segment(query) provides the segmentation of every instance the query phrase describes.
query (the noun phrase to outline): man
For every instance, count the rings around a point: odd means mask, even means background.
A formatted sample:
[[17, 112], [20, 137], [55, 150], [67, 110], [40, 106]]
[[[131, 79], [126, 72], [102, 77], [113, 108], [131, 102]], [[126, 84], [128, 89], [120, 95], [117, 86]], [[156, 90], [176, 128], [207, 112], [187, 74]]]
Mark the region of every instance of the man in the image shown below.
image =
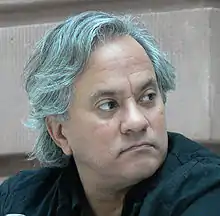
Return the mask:
[[174, 75], [173, 68], [159, 50], [151, 35], [138, 24], [126, 17], [119, 17], [105, 13], [96, 11], [82, 13], [67, 20], [49, 32], [39, 43], [25, 70], [25, 86], [31, 106], [30, 118], [27, 125], [40, 131], [34, 148], [32, 156], [36, 157], [45, 167], [35, 171], [24, 171], [6, 181], [1, 187], [0, 212], [1, 216], [15, 213], [30, 216], [66, 216], [70, 215], [77, 216], [86, 215], [107, 216], [216, 216], [220, 214], [219, 198], [220, 194], [220, 159], [198, 144], [179, 134], [168, 133], [166, 129], [165, 110], [166, 95], [167, 91], [174, 89]]

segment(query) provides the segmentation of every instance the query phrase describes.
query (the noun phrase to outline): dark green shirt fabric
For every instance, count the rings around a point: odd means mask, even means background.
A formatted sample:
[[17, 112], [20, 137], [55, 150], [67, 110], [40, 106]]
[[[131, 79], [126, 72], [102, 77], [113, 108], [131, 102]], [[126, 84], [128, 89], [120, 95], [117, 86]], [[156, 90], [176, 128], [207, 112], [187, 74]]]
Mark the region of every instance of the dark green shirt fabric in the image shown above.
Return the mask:
[[[220, 157], [215, 155], [205, 148], [181, 135], [176, 133], [168, 133], [169, 143], [168, 155], [163, 165], [151, 178], [147, 179], [132, 187], [126, 196], [122, 213], [122, 216], [220, 216]], [[69, 165], [64, 168], [42, 168], [38, 170], [27, 171], [23, 171], [3, 183], [0, 187], [0, 216], [15, 213], [30, 216], [92, 216], [90, 207], [85, 197], [83, 190], [73, 159], [71, 159]]]

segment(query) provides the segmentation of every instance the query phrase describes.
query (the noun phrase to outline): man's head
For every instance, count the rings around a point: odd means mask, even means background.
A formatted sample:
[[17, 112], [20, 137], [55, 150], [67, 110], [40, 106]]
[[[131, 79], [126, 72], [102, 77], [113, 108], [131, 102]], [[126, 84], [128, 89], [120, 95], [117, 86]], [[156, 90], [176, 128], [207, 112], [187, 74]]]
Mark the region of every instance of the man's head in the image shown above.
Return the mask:
[[173, 69], [158, 49], [152, 37], [148, 32], [126, 17], [119, 17], [100, 12], [86, 12], [67, 20], [48, 33], [40, 42], [26, 69], [26, 90], [28, 94], [31, 106], [29, 126], [39, 129], [40, 133], [33, 152], [40, 161], [50, 166], [65, 165], [68, 156], [73, 155], [79, 171], [95, 176], [94, 178], [103, 179], [106, 183], [115, 187], [132, 184], [150, 176], [159, 168], [165, 158], [167, 150], [167, 136], [164, 112], [164, 104], [166, 100], [166, 92], [174, 88], [174, 76]]

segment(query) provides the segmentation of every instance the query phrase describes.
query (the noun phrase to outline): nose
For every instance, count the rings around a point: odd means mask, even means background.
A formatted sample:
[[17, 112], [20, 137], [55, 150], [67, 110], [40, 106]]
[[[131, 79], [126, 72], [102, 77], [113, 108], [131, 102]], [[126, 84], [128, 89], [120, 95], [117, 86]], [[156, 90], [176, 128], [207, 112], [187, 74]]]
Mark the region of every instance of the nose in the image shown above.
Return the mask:
[[141, 109], [135, 101], [130, 100], [127, 105], [124, 111], [123, 112], [123, 117], [121, 123], [121, 133], [125, 134], [129, 134], [133, 132], [147, 131], [146, 130], [149, 124], [147, 118]]

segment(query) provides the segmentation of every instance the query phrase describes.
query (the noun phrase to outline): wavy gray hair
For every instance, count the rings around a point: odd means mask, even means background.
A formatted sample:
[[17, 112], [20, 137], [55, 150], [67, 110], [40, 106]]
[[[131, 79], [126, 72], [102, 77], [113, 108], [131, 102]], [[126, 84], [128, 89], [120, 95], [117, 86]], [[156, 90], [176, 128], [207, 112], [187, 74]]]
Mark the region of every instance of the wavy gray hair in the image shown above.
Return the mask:
[[175, 88], [175, 79], [174, 68], [166, 59], [164, 55], [159, 49], [154, 39], [144, 27], [141, 23], [135, 22], [133, 18], [129, 16], [118, 16], [107, 13], [95, 11], [88, 11], [72, 17], [63, 22], [47, 33], [38, 43], [33, 54], [27, 64], [24, 71], [25, 89], [28, 95], [30, 106], [30, 111], [26, 126], [38, 131], [38, 136], [30, 158], [36, 158], [40, 161], [42, 165], [49, 166], [56, 166], [61, 167], [66, 166], [69, 158], [65, 156], [61, 149], [56, 145], [48, 133], [45, 121], [45, 117], [51, 115], [55, 115], [58, 121], [64, 121], [68, 119], [68, 108], [74, 97], [73, 89], [75, 77], [83, 70], [92, 52], [99, 43], [104, 43], [112, 38], [128, 35], [135, 39], [145, 50], [153, 64], [157, 79], [158, 84], [164, 103], [166, 102], [166, 93]]

